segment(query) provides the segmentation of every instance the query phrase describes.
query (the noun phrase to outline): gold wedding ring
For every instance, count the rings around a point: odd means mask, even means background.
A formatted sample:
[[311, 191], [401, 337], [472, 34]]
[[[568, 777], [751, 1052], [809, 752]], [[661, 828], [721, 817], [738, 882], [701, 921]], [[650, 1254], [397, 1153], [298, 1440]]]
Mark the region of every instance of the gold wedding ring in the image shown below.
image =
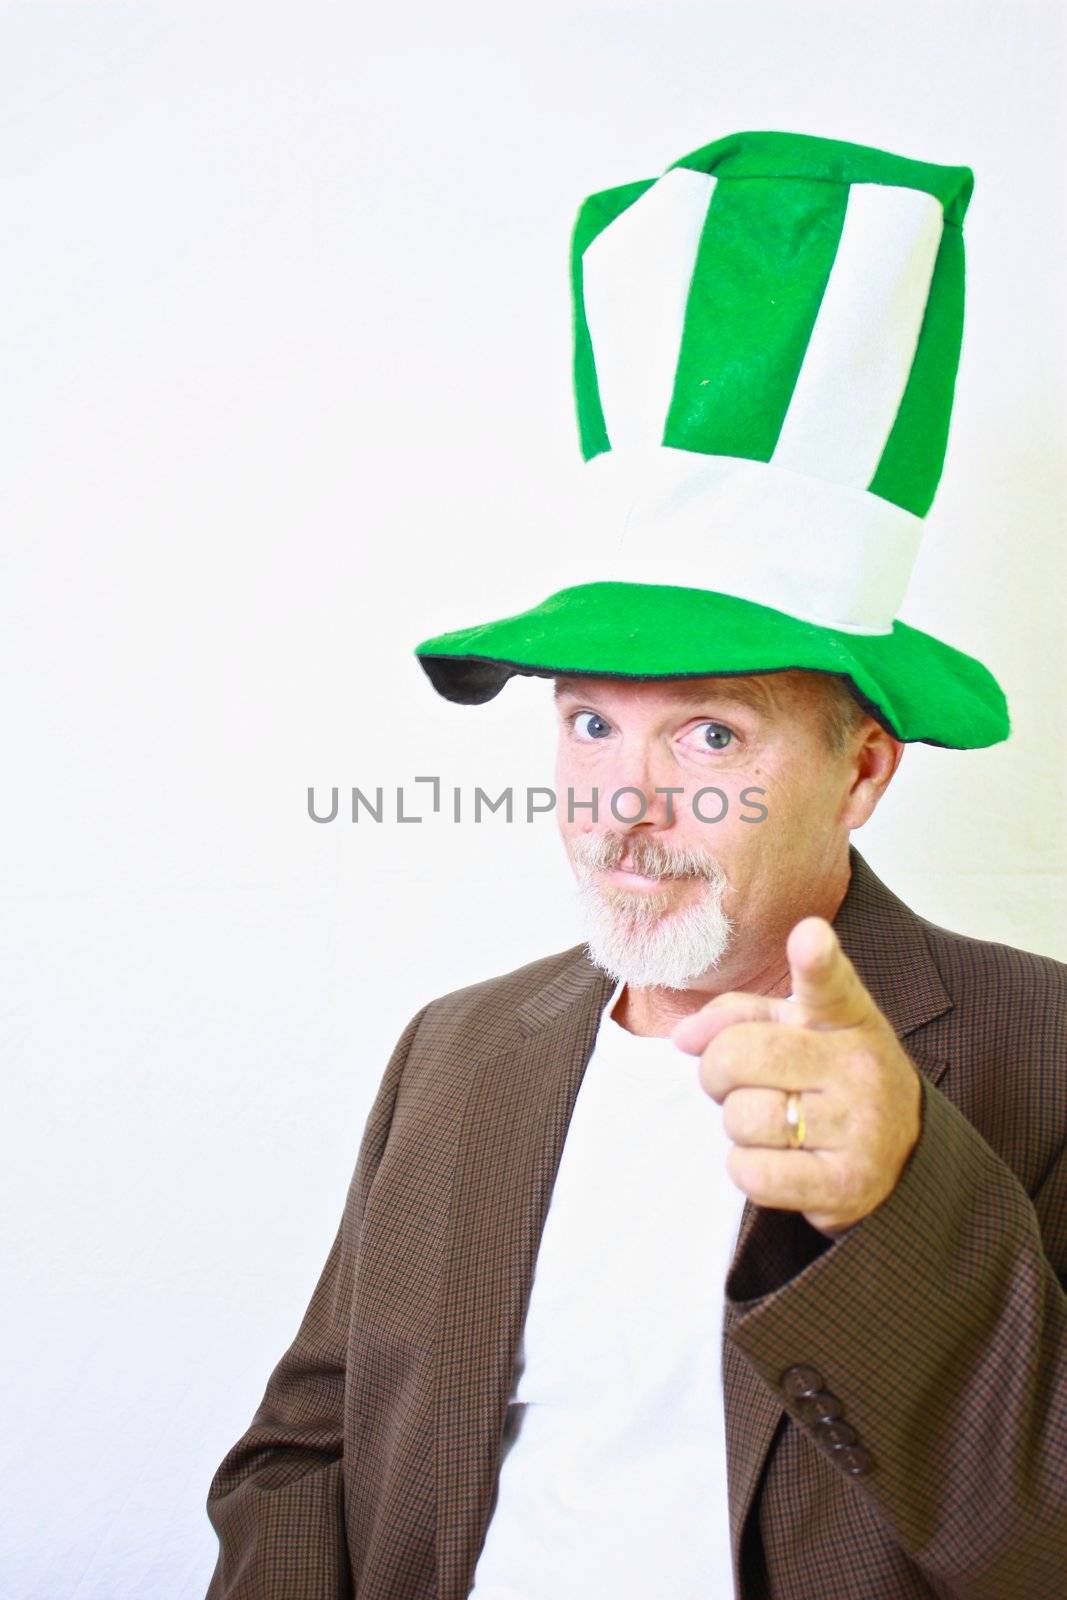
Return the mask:
[[786, 1121], [788, 1133], [788, 1148], [793, 1149], [803, 1148], [805, 1133], [805, 1119], [800, 1092], [790, 1090], [786, 1095]]

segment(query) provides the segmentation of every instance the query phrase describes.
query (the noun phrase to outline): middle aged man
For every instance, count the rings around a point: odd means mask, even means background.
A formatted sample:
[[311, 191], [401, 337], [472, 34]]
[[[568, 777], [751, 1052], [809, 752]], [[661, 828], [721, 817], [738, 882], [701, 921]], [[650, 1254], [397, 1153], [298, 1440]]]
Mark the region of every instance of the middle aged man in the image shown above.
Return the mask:
[[294, 1341], [275, 1369], [250, 1427], [217, 1469], [207, 1504], [221, 1546], [208, 1600], [588, 1600], [719, 1600], [1026, 1600], [1063, 1593], [1067, 1551], [1067, 966], [932, 925], [891, 894], [849, 840], [877, 806], [909, 741], [972, 749], [1008, 736], [1004, 696], [982, 664], [895, 619], [943, 457], [961, 329], [962, 225], [970, 173], [787, 133], [745, 134], [704, 147], [654, 179], [589, 197], [574, 233], [576, 384], [582, 442], [606, 510], [591, 581], [560, 590], [532, 611], [424, 641], [417, 655], [436, 689], [459, 704], [489, 700], [515, 672], [553, 678], [558, 719], [557, 818], [577, 883], [586, 942], [426, 1003], [403, 1030], [371, 1108], [339, 1230]]

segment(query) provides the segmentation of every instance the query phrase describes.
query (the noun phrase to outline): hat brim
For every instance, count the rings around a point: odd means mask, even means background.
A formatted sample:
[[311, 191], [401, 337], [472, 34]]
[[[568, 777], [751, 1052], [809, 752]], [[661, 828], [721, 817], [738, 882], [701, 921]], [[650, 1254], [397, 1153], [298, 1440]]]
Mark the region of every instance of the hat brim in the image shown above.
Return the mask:
[[842, 677], [865, 711], [898, 740], [958, 749], [987, 747], [1009, 737], [1010, 723], [1005, 695], [993, 675], [978, 660], [898, 620], [889, 634], [865, 635], [826, 628], [744, 599], [710, 590], [602, 581], [561, 589], [527, 612], [424, 640], [414, 651], [437, 693], [459, 704], [482, 704], [494, 698], [511, 676], [587, 676], [640, 680], [756, 674], [796, 669], [824, 672]]

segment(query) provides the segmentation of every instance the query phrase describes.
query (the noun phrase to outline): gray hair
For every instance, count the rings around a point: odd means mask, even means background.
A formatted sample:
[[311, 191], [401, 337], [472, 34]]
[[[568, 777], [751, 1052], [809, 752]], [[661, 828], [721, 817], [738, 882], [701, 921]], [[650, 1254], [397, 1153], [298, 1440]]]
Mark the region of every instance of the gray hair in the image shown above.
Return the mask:
[[819, 674], [823, 679], [821, 698], [822, 728], [826, 744], [831, 754], [838, 757], [844, 754], [857, 730], [867, 715], [844, 679], [834, 674]]

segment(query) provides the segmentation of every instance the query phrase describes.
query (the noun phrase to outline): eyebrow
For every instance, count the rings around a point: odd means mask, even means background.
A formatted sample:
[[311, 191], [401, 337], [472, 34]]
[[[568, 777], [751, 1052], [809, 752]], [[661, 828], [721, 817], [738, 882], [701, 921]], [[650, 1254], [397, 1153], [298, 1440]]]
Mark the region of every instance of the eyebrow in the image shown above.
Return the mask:
[[[710, 684], [706, 681], [687, 683], [683, 680], [677, 682], [677, 698], [689, 704], [715, 701], [720, 703], [740, 705], [761, 713], [768, 709], [769, 699], [767, 691], [739, 681], [735, 683], [720, 681]], [[558, 698], [567, 692], [582, 697], [583, 679], [561, 675], [554, 680], [554, 697]]]

